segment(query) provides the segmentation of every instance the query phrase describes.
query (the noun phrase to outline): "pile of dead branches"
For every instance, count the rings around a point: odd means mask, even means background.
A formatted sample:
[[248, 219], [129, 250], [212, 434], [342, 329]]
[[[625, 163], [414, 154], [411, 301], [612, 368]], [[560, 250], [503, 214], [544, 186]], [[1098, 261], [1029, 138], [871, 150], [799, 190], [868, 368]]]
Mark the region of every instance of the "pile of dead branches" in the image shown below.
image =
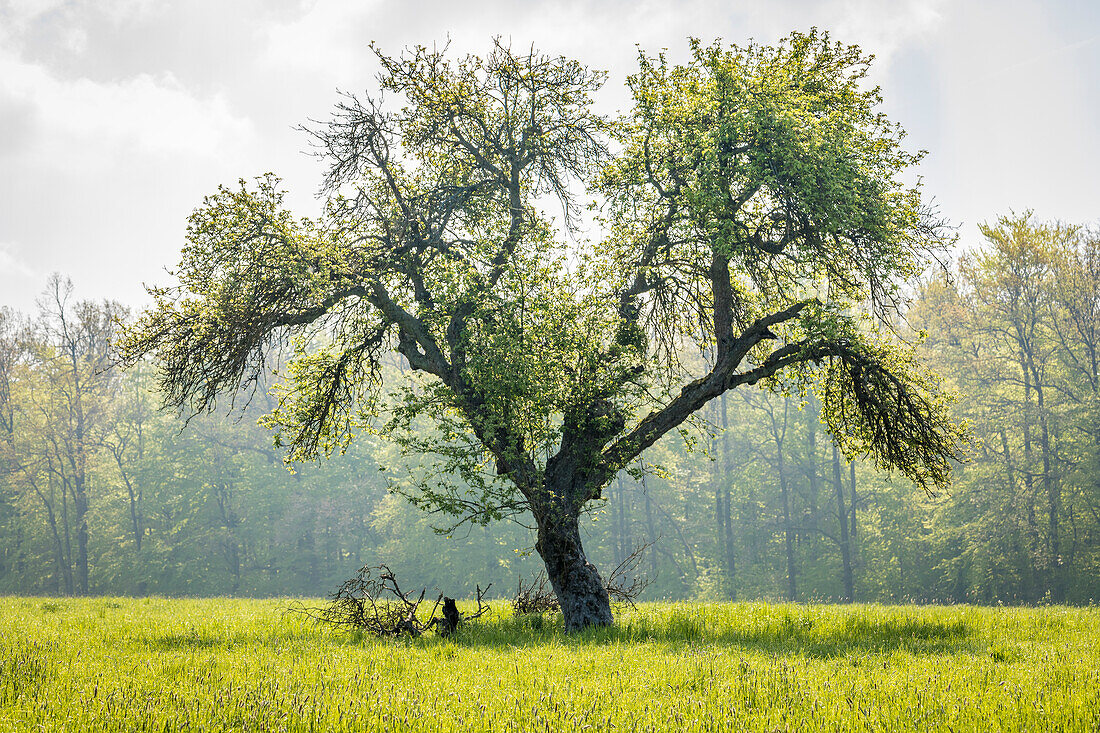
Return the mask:
[[362, 567], [354, 577], [344, 582], [329, 598], [329, 603], [322, 607], [305, 607], [293, 609], [327, 625], [364, 632], [379, 637], [420, 636], [433, 627], [443, 637], [455, 632], [461, 623], [480, 617], [490, 609], [483, 599], [491, 584], [484, 589], [477, 587], [477, 611], [467, 614], [459, 613], [455, 600], [439, 593], [425, 619], [421, 610], [426, 594], [426, 587], [418, 593], [402, 591], [393, 572], [385, 565]]
[[522, 575], [519, 580], [516, 592], [511, 603], [515, 615], [536, 614], [558, 610], [559, 606], [555, 593], [549, 585], [545, 572], [541, 572], [529, 583], [525, 584]]
[[[653, 544], [647, 542], [636, 547], [627, 558], [612, 570], [607, 579], [605, 587], [612, 603], [628, 605], [635, 608], [639, 596], [651, 583], [652, 579], [639, 576], [637, 572], [644, 554]], [[521, 576], [511, 603], [515, 615], [537, 614], [559, 610], [558, 600], [544, 572], [539, 572], [534, 579], [526, 584]]]

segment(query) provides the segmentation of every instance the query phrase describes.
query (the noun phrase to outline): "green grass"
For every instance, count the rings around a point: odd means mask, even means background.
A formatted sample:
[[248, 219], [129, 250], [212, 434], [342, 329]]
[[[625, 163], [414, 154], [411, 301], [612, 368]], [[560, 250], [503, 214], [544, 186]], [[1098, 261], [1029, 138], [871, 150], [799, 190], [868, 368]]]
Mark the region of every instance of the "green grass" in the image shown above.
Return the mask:
[[301, 616], [284, 614], [285, 600], [60, 599], [0, 598], [0, 730], [490, 730], [494, 731], [645, 730], [1100, 730], [1100, 610], [1051, 607], [1037, 609], [739, 604], [653, 604], [619, 614], [617, 627], [564, 637], [554, 619], [517, 619], [501, 606], [451, 639], [382, 641], [316, 627]]

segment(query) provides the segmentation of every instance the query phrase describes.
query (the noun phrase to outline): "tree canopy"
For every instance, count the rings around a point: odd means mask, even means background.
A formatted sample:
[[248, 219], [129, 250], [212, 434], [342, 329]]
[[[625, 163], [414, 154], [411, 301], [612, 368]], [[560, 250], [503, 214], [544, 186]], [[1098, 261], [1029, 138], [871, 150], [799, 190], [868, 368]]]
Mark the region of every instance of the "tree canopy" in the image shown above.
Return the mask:
[[[329, 122], [308, 129], [328, 165], [325, 213], [317, 220], [297, 219], [283, 208], [279, 180], [271, 175], [210, 195], [191, 217], [176, 287], [154, 289], [156, 301], [120, 343], [124, 360], [155, 356], [167, 402], [189, 413], [214, 408], [220, 396], [257, 382], [275, 345], [290, 347], [277, 407], [267, 419], [293, 462], [345, 448], [358, 431], [383, 431], [409, 450], [439, 456], [412, 496], [422, 506], [481, 521], [529, 511], [538, 527], [538, 544], [570, 629], [611, 620], [605, 591], [580, 544], [576, 518], [620, 470], [715, 397], [744, 384], [821, 394], [823, 421], [848, 456], [863, 454], [927, 487], [945, 484], [965, 431], [947, 415], [947, 399], [885, 322], [900, 303], [902, 286], [952, 241], [903, 174], [921, 158], [902, 149], [903, 130], [878, 112], [879, 92], [865, 83], [869, 57], [816, 31], [793, 34], [776, 46], [691, 43], [691, 59], [680, 66], [643, 54], [629, 83], [635, 106], [618, 120], [596, 115], [592, 101], [605, 76], [569, 59], [514, 51], [498, 42], [486, 56], [451, 59], [447, 51], [416, 47], [395, 58], [380, 52], [379, 94], [345, 97]], [[598, 237], [579, 234], [580, 190], [596, 202]], [[383, 359], [395, 350], [412, 369], [408, 380], [383, 384]]]

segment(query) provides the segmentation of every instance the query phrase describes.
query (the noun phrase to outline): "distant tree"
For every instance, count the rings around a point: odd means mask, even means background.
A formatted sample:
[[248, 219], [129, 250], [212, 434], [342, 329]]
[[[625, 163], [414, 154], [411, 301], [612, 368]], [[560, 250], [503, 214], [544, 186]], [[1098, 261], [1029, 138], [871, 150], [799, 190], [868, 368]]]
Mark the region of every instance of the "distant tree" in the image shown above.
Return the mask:
[[[293, 462], [346, 448], [355, 432], [379, 429], [411, 453], [438, 457], [407, 492], [420, 507], [480, 523], [528, 512], [537, 527], [537, 545], [570, 630], [613, 622], [605, 585], [580, 544], [579, 516], [621, 470], [715, 397], [744, 384], [821, 392], [826, 427], [847, 455], [864, 454], [928, 487], [945, 483], [963, 431], [947, 417], [946, 401], [903, 343], [851, 314], [851, 302], [870, 302], [879, 315], [898, 305], [900, 284], [949, 243], [914, 189], [897, 178], [920, 158], [901, 149], [902, 129], [875, 111], [880, 93], [865, 86], [868, 57], [813, 30], [771, 46], [692, 45], [692, 59], [679, 67], [644, 55], [630, 80], [634, 109], [615, 122], [595, 114], [591, 97], [605, 76], [570, 60], [494, 46], [489, 55], [459, 58], [420, 46], [397, 58], [379, 52], [381, 97], [347, 96], [331, 121], [310, 131], [329, 168], [323, 184], [328, 204], [320, 220], [297, 220], [284, 210], [278, 180], [270, 175], [210, 195], [191, 217], [177, 287], [152, 289], [156, 302], [120, 343], [126, 362], [155, 356], [167, 402], [186, 412], [215, 409], [219, 396], [257, 383], [273, 345], [289, 344], [292, 350], [269, 422]], [[602, 239], [561, 238], [541, 203], [558, 202], [567, 229], [579, 223], [578, 185], [601, 200]], [[383, 391], [382, 358], [395, 349], [411, 368], [400, 383]]]
[[18, 493], [11, 480], [17, 472], [17, 466], [14, 462], [15, 432], [15, 406], [12, 394], [17, 378], [16, 373], [24, 351], [19, 334], [19, 325], [17, 315], [7, 307], [0, 307], [0, 535], [8, 540], [0, 544], [0, 577], [10, 572], [18, 564], [23, 542], [16, 500]]
[[[97, 453], [112, 421], [108, 406], [117, 385], [116, 372], [110, 369], [108, 345], [125, 310], [115, 302], [74, 301], [71, 281], [54, 274], [39, 302], [39, 318], [24, 325], [17, 337], [5, 339], [4, 387], [0, 388], [0, 412], [6, 436], [0, 444], [0, 456], [12, 481], [31, 495], [44, 513], [52, 543], [57, 589], [68, 594], [89, 592], [89, 519]], [[14, 342], [19, 357], [10, 359]]]

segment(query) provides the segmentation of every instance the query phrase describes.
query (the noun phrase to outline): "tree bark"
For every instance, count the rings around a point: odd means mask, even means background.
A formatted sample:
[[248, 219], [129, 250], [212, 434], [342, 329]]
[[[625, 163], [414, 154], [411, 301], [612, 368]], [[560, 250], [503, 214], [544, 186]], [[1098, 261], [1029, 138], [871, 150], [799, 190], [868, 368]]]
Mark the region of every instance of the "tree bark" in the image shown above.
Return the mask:
[[[66, 595], [74, 595], [75, 589], [73, 571], [72, 532], [68, 509], [69, 495], [63, 480], [59, 490], [60, 496], [60, 504], [63, 534], [64, 538], [64, 551], [63, 574]], [[51, 476], [51, 496], [53, 496], [53, 486], [54, 478]]]
[[[810, 399], [804, 411], [806, 421], [807, 437], [807, 445], [805, 470], [809, 480], [809, 514], [815, 521], [818, 516], [819, 484], [818, 484], [816, 439], [817, 427], [820, 421], [820, 410], [816, 399]], [[816, 534], [811, 534], [810, 544], [815, 547], [818, 541]]]
[[48, 524], [51, 530], [56, 567], [57, 589], [60, 593], [62, 578], [66, 595], [72, 595], [71, 569], [68, 565], [65, 557], [60, 533], [58, 529], [58, 524], [53, 505], [54, 492], [53, 487], [53, 479], [51, 475], [50, 482], [49, 498], [34, 481], [29, 481], [30, 485], [41, 500], [47, 513]]
[[1064, 589], [1062, 584], [1061, 549], [1059, 524], [1061, 509], [1061, 490], [1052, 472], [1050, 436], [1042, 386], [1036, 378], [1037, 407], [1039, 411], [1040, 427], [1040, 443], [1042, 463], [1043, 482], [1047, 491], [1048, 505], [1050, 588], [1052, 598], [1056, 601], [1064, 601]]
[[851, 490], [850, 497], [850, 527], [849, 536], [854, 555], [857, 548], [857, 504], [858, 500], [855, 463], [854, 460], [849, 464], [850, 474], [850, 486]]
[[1022, 412], [1025, 471], [1024, 478], [1026, 493], [1028, 526], [1033, 555], [1032, 562], [1036, 593], [1031, 601], [1038, 601], [1038, 588], [1043, 582], [1044, 570], [1035, 562], [1042, 552], [1035, 509], [1036, 496], [1033, 483], [1033, 453], [1031, 431], [1031, 375], [1022, 346], [1019, 355], [1019, 362], [1024, 378], [1024, 404]]
[[[645, 502], [645, 507], [648, 537], [651, 541], [655, 541], [657, 537], [657, 532], [653, 508], [653, 501], [648, 492], [648, 488], [646, 484], [645, 474], [643, 472], [642, 477], [642, 489]], [[655, 552], [649, 552], [650, 573], [651, 577], [655, 577], [657, 573], [657, 557]]]
[[613, 621], [608, 593], [602, 579], [595, 566], [588, 562], [581, 543], [578, 517], [570, 512], [551, 509], [536, 512], [537, 534], [536, 549], [544, 563], [563, 615], [565, 630], [571, 633], [591, 626], [609, 626]]
[[732, 452], [730, 444], [727, 405], [725, 392], [720, 399], [722, 434], [722, 445], [724, 476], [721, 482], [721, 491], [719, 511], [723, 515], [719, 521], [720, 528], [724, 533], [725, 567], [727, 580], [729, 587], [729, 600], [736, 601], [734, 534], [732, 524], [730, 481], [733, 474], [732, 457]]
[[74, 506], [77, 541], [77, 587], [80, 595], [89, 595], [88, 532], [87, 516], [89, 508], [87, 489], [88, 465], [88, 429], [83, 400], [83, 396], [87, 386], [81, 378], [81, 365], [77, 350], [77, 342], [69, 333], [61, 308], [61, 323], [66, 341], [65, 347], [69, 356], [69, 365], [72, 370], [72, 383], [73, 393], [72, 410], [76, 420], [74, 440], [75, 455], [69, 455], [69, 461], [73, 471], [71, 488]]
[[74, 495], [74, 507], [76, 519], [77, 547], [77, 583], [79, 595], [88, 595], [89, 587], [88, 538], [89, 540], [87, 517], [89, 507], [88, 498], [85, 491], [83, 487]]
[[838, 511], [840, 538], [839, 542], [842, 560], [842, 578], [844, 589], [844, 601], [849, 602], [854, 601], [854, 581], [849, 540], [849, 534], [848, 513], [845, 506], [841, 469], [838, 449], [834, 443], [832, 450], [833, 454], [833, 474], [836, 491]]
[[1031, 351], [1026, 351], [1026, 367], [1033, 383], [1031, 385], [1035, 392], [1040, 431], [1040, 442], [1042, 469], [1042, 480], [1048, 501], [1048, 592], [1055, 601], [1061, 601], [1063, 596], [1059, 523], [1061, 508], [1061, 495], [1060, 488], [1052, 475], [1050, 439], [1044, 389], [1040, 375]]
[[788, 483], [785, 469], [784, 448], [789, 416], [789, 400], [783, 399], [783, 419], [781, 424], [776, 420], [775, 407], [764, 401], [769, 416], [772, 437], [776, 448], [776, 467], [782, 505], [782, 514], [785, 544], [788, 588], [788, 601], [797, 602], [796, 564], [794, 554], [794, 530]]
[[796, 565], [794, 555], [794, 531], [791, 513], [789, 493], [784, 466], [782, 443], [777, 445], [777, 465], [782, 503], [788, 586], [788, 601], [793, 602], [798, 601], [796, 574]]
[[617, 480], [617, 497], [615, 558], [616, 565], [621, 564], [625, 560], [629, 553], [629, 541], [626, 530], [625, 507], [625, 488], [621, 473]]

